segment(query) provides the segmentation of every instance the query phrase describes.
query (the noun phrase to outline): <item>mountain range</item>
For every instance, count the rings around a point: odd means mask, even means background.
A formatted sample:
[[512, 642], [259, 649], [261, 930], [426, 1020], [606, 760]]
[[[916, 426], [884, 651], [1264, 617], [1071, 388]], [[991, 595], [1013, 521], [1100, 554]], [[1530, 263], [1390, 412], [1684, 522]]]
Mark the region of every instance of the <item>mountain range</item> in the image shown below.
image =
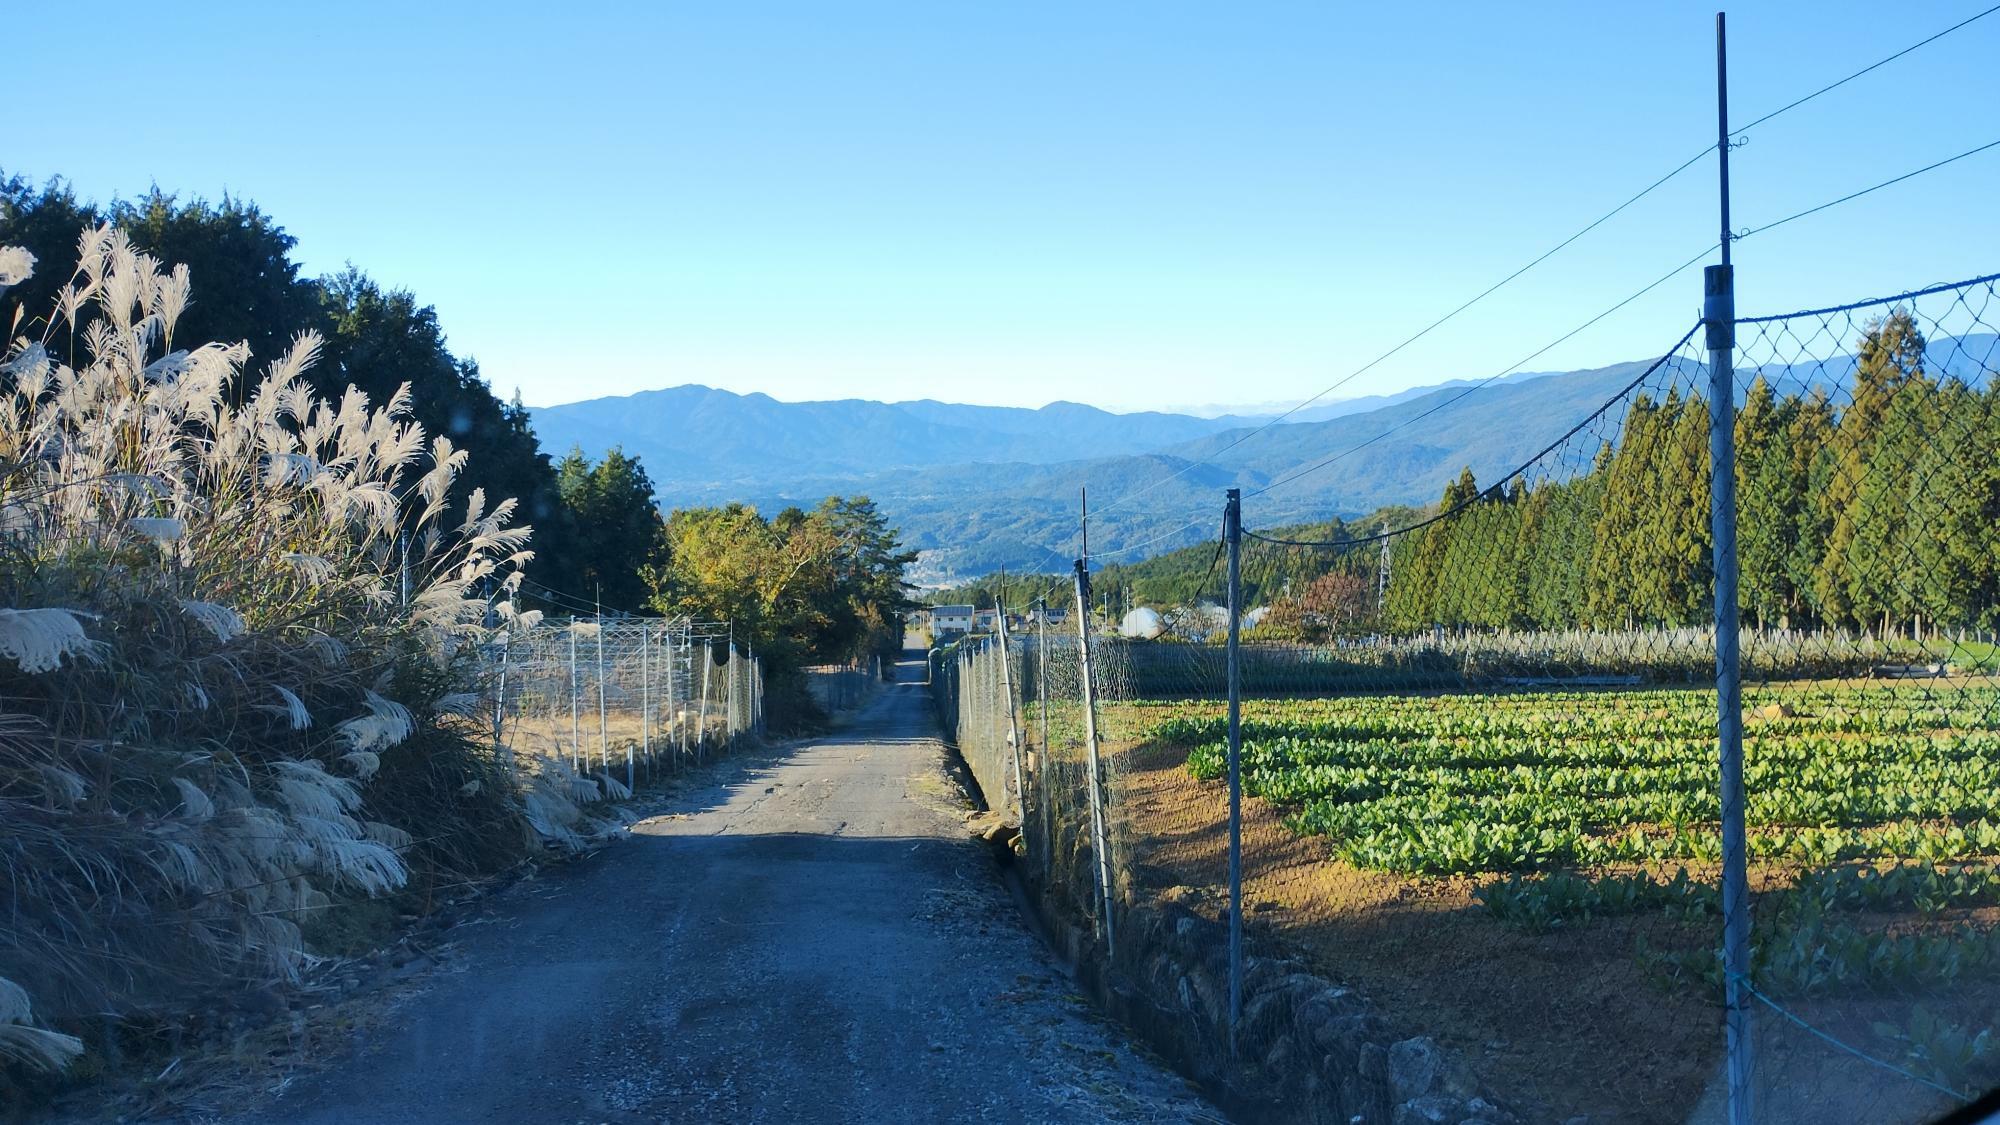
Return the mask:
[[[921, 556], [912, 580], [938, 586], [993, 571], [1058, 569], [1076, 554], [1080, 499], [1089, 488], [1092, 556], [1130, 561], [1213, 537], [1225, 487], [1243, 487], [1245, 526], [1266, 527], [1364, 514], [1386, 504], [1427, 504], [1465, 467], [1485, 482], [1516, 468], [1622, 393], [1652, 362], [1636, 361], [1587, 370], [1519, 374], [1485, 384], [1458, 379], [1385, 395], [1309, 406], [1271, 425], [1272, 416], [1249, 413], [1208, 417], [1160, 412], [1119, 414], [1068, 401], [1030, 409], [920, 401], [889, 403], [855, 399], [792, 403], [693, 385], [535, 409], [531, 420], [545, 448], [599, 455], [615, 445], [642, 459], [664, 508], [742, 500], [767, 511], [813, 504], [830, 494], [871, 496]], [[1931, 341], [1932, 368], [1977, 382], [2000, 351], [2000, 339], [1983, 335]], [[1780, 390], [1818, 386], [1839, 397], [1852, 377], [1852, 358], [1764, 371]], [[1700, 370], [1684, 363], [1647, 381], [1651, 390], [1706, 381]], [[1618, 411], [1581, 433], [1577, 442], [1616, 440]]]

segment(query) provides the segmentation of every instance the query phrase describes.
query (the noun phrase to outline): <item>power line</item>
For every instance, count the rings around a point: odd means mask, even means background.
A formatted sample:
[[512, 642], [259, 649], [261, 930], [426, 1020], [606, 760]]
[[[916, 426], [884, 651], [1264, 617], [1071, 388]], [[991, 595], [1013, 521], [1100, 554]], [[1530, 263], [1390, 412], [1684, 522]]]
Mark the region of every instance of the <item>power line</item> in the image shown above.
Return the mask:
[[1242, 532], [1245, 536], [1278, 546], [1340, 549], [1382, 541], [1417, 531], [1448, 518], [1481, 502], [1484, 497], [1495, 495], [1511, 480], [1522, 475], [1538, 461], [1563, 445], [1647, 380], [1676, 354], [1703, 325], [1698, 322], [1638, 376], [1623, 387], [1601, 406], [1541, 450], [1473, 497], [1424, 519], [1402, 527], [1342, 540], [1310, 541], [1268, 536], [1249, 530]]
[[1457, 394], [1343, 451], [1249, 493], [1248, 497], [1259, 496], [1325, 468], [1406, 428], [1455, 404], [1474, 392], [1511, 373], [1582, 332], [1700, 261], [1718, 247], [1719, 243], [1706, 247], [1694, 256], [1625, 298], [1507, 367], [1464, 389]]
[[[1661, 187], [1716, 150], [1713, 145], [1706, 145], [1656, 180], [1516, 270], [1352, 372], [1208, 455], [1215, 459], [1277, 425], [1403, 350], [1562, 250]], [[1730, 133], [1733, 140], [1742, 137], [1754, 129], [2000, 10], [1998, 3], [1757, 118]], [[1101, 514], [1181, 477], [1211, 460], [1197, 458], [1173, 473], [1120, 496], [1100, 510]], [[1048, 548], [1050, 557], [1061, 558], [1061, 548]], [[1990, 145], [1951, 159], [1961, 159]]]
[[1733, 237], [1733, 241], [1739, 241], [1793, 221], [1850, 201], [1996, 147], [2000, 147], [2000, 140], [1995, 140], [1877, 184], [1757, 227], [1749, 229]]
[[[1694, 264], [1716, 247], [1710, 246], [1685, 263], [1507, 369], [1470, 386], [1454, 397], [1324, 461], [1251, 492], [1250, 496], [1260, 495], [1334, 463], [1412, 424], [1453, 404], [1567, 340]], [[1809, 216], [1943, 167], [1963, 159], [2000, 146], [2000, 140], [1995, 140], [1871, 186], [1734, 235], [1731, 240], [1738, 242], [1798, 219]]]
[[1732, 135], [1739, 135], [1868, 73], [1934, 42], [1974, 22], [2000, 10], [2000, 4], [1996, 4], [1918, 42], [1771, 112], [1732, 132]]

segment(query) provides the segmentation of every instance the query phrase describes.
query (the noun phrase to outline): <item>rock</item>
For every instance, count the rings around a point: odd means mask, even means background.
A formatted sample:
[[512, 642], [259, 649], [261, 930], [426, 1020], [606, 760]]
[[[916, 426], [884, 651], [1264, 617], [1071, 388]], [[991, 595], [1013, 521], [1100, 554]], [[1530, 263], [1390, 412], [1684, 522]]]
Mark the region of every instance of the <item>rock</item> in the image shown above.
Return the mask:
[[1433, 1040], [1420, 1036], [1398, 1042], [1390, 1047], [1387, 1054], [1387, 1076], [1392, 1102], [1402, 1103], [1423, 1097], [1430, 1092], [1444, 1061], [1441, 1052]]
[[1358, 1051], [1356, 1069], [1359, 1076], [1365, 1080], [1380, 1081], [1385, 1078], [1386, 1064], [1385, 1051], [1376, 1043], [1364, 1043]]
[[1791, 706], [1781, 703], [1773, 703], [1761, 707], [1757, 712], [1760, 718], [1767, 720], [1774, 720], [1795, 717], [1797, 713]]
[[391, 974], [391, 980], [405, 980], [415, 976], [431, 968], [434, 963], [433, 959], [427, 956], [418, 956], [396, 967]]
[[1457, 1119], [1463, 1108], [1462, 1104], [1452, 1098], [1440, 1096], [1425, 1096], [1408, 1100], [1396, 1106], [1392, 1119], [1392, 1125], [1450, 1125]]
[[1484, 1098], [1475, 1096], [1465, 1102], [1466, 1117], [1459, 1125], [1514, 1125], [1519, 1120], [1512, 1114]]

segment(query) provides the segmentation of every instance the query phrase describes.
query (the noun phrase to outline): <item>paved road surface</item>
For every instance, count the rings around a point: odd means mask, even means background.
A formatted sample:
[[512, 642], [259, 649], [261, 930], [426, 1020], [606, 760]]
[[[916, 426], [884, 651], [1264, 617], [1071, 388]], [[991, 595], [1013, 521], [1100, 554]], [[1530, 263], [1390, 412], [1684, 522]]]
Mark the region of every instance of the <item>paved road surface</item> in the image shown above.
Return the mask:
[[960, 802], [945, 774], [917, 658], [898, 669], [906, 681], [881, 690], [837, 736], [743, 760], [707, 789], [687, 794], [603, 853], [500, 895], [485, 918], [455, 932], [457, 952], [424, 988], [402, 1000], [370, 1043], [322, 1074], [300, 1080], [246, 1122], [700, 1122], [1175, 1121], [1215, 1119], [1183, 1083], [1092, 1016], [1054, 960], [1026, 930], [987, 856], [960, 829]]

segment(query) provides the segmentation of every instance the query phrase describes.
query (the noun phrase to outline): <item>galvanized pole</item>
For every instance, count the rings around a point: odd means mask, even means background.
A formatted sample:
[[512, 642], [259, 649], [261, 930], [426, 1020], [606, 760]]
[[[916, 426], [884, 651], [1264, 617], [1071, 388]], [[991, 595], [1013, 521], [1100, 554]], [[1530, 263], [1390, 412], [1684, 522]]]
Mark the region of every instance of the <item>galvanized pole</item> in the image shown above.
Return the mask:
[[1090, 659], [1089, 612], [1089, 580], [1086, 560], [1081, 558], [1075, 561], [1075, 585], [1080, 643], [1081, 690], [1084, 715], [1087, 758], [1088, 792], [1098, 872], [1102, 925], [1108, 960], [1115, 958], [1115, 937], [1113, 929], [1110, 865], [1096, 722], [1096, 708]]
[[1048, 779], [1053, 768], [1050, 732], [1047, 669], [1048, 656], [1046, 594], [1037, 598], [1037, 688], [1041, 726], [1040, 754], [1034, 774], [1038, 787], [1038, 805], [1042, 821], [1040, 839], [1042, 843], [1043, 872], [1045, 879], [1051, 874], [1054, 849], [1051, 845], [1052, 816], [1049, 807]]
[[670, 765], [676, 772], [679, 764], [679, 751], [685, 749], [681, 738], [682, 724], [676, 692], [676, 658], [674, 642], [673, 622], [669, 620], [664, 633], [665, 703], [669, 721], [667, 732], [667, 752], [670, 758]]
[[1005, 705], [1009, 743], [1016, 795], [1017, 812], [1024, 841], [1027, 834], [1023, 761], [1011, 680], [1011, 661], [1005, 617], [1004, 601], [996, 601], [1000, 664], [1000, 688]]
[[581, 766], [580, 745], [580, 674], [577, 647], [577, 620], [572, 616], [570, 628], [570, 662], [572, 697], [572, 759], [573, 769], [580, 773]]
[[696, 737], [696, 759], [698, 765], [704, 760], [708, 731], [709, 698], [713, 664], [711, 646], [705, 641], [701, 648], [701, 670], [702, 682], [698, 729]]
[[604, 629], [601, 610], [597, 620], [596, 655], [596, 674], [600, 724], [600, 762], [602, 772], [609, 778], [608, 739], [608, 715], [604, 666]]
[[1243, 958], [1241, 816], [1241, 708], [1239, 648], [1242, 611], [1240, 557], [1241, 535], [1241, 490], [1232, 488], [1226, 494], [1224, 533], [1227, 555], [1228, 616], [1226, 657], [1228, 758], [1227, 766], [1229, 793], [1228, 813], [1229, 941], [1229, 1036], [1231, 1053], [1236, 1051], [1236, 1036], [1241, 1013]]
[[506, 711], [506, 693], [513, 626], [506, 631], [502, 645], [494, 711], [493, 728], [496, 755], [509, 775], [513, 775], [514, 760], [511, 750], [506, 744], [504, 738], [504, 722]]
[[1716, 51], [1721, 265], [1706, 268], [1704, 310], [1710, 378], [1711, 511], [1718, 702], [1719, 777], [1723, 857], [1722, 886], [1725, 997], [1727, 1102], [1729, 1125], [1747, 1125], [1752, 1119], [1750, 997], [1750, 922], [1742, 749], [1742, 717], [1734, 427], [1734, 293], [1731, 245], [1726, 37], [1724, 13], [1716, 13]]
[[[650, 629], [643, 626], [640, 633], [640, 665], [642, 689], [641, 730], [641, 752], [648, 766], [650, 779], [652, 767], [651, 734], [650, 648], [651, 640]], [[633, 773], [628, 755], [628, 784]]]

